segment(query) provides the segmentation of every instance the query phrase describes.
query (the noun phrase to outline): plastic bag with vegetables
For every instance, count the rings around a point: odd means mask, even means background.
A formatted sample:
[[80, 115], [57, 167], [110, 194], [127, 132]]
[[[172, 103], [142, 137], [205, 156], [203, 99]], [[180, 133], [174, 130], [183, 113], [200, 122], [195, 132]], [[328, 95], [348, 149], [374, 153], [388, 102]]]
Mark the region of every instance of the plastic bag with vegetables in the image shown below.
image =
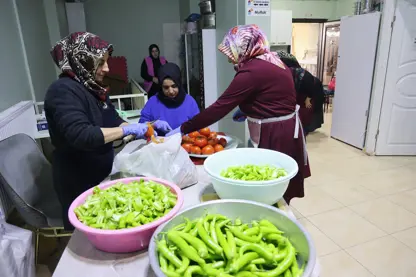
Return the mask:
[[179, 134], [165, 138], [163, 143], [147, 143], [143, 140], [137, 140], [130, 143], [115, 157], [114, 164], [113, 173], [121, 172], [122, 177], [128, 177], [140, 175], [159, 178], [173, 182], [181, 188], [185, 188], [198, 182], [198, 179], [196, 167], [190, 159], [188, 154], [181, 146], [182, 136]]

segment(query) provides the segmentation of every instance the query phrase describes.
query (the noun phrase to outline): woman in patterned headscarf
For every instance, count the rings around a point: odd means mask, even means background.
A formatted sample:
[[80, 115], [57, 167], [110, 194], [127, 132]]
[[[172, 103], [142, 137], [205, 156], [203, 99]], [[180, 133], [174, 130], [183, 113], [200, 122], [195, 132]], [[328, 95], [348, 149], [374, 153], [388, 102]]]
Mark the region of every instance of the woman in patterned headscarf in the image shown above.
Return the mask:
[[113, 46], [92, 33], [80, 32], [71, 34], [58, 42], [51, 52], [52, 57], [55, 63], [62, 71], [60, 78], [51, 85], [46, 93], [44, 105], [50, 136], [55, 149], [53, 155], [53, 177], [54, 185], [61, 203], [65, 229], [69, 230], [73, 228], [68, 220], [68, 209], [73, 200], [84, 191], [98, 184], [111, 173], [114, 156], [112, 142], [127, 135], [133, 135], [139, 138], [144, 136], [147, 129], [147, 124], [127, 124], [118, 116], [107, 95], [108, 89], [103, 83], [103, 79], [109, 70], [107, 61], [113, 50]]
[[313, 76], [310, 72], [302, 68], [294, 55], [283, 51], [278, 51], [277, 54], [283, 62], [291, 69], [297, 93], [297, 102], [300, 107], [299, 113], [304, 129], [306, 135], [318, 128], [323, 124], [323, 110], [324, 94], [321, 81]]
[[296, 93], [291, 72], [277, 56], [270, 52], [268, 41], [263, 32], [255, 25], [245, 25], [232, 28], [219, 46], [219, 50], [228, 57], [229, 61], [233, 64], [237, 73], [229, 86], [216, 102], [189, 121], [167, 135], [171, 135], [180, 132], [186, 134], [212, 124], [216, 122], [228, 114], [239, 105], [241, 112], [235, 116], [236, 121], [244, 121], [247, 117], [252, 144], [256, 147], [276, 150], [287, 154], [297, 161], [299, 168], [298, 174], [292, 179], [284, 197], [288, 203], [294, 197], [304, 197], [304, 178], [310, 177], [310, 173], [302, 129], [298, 115], [298, 108], [296, 104]]

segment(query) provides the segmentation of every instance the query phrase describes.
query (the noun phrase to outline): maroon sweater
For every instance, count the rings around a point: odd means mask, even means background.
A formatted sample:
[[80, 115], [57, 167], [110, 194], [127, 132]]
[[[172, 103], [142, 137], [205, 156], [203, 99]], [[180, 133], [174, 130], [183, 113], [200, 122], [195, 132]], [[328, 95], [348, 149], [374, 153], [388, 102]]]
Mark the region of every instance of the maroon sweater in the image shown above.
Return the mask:
[[193, 118], [181, 125], [181, 131], [186, 134], [200, 129], [210, 125], [220, 120], [238, 106], [248, 116], [261, 119], [282, 116], [295, 112], [296, 102], [296, 94], [292, 74], [289, 68], [283, 69], [266, 61], [258, 59], [253, 59], [240, 68], [229, 86], [216, 102]]

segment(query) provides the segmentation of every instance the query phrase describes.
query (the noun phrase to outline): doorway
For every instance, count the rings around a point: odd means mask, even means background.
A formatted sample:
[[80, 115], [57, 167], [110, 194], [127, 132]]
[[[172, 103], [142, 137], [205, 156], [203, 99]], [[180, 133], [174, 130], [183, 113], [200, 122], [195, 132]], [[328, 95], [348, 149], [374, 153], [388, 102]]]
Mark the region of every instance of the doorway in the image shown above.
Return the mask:
[[296, 58], [302, 67], [310, 72], [313, 76], [318, 76], [318, 63], [319, 43], [322, 23], [292, 23], [292, 53]]

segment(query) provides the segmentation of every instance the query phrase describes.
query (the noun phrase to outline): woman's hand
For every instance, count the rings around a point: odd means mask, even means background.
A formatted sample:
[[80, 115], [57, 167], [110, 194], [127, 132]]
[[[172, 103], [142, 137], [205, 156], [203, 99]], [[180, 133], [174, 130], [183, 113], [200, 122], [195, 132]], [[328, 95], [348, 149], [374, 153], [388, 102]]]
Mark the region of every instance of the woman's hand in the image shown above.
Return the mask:
[[158, 84], [159, 82], [158, 78], [157, 77], [153, 77], [153, 83]]
[[165, 121], [161, 120], [157, 120], [153, 125], [154, 129], [161, 132], [165, 134], [171, 131], [172, 131], [172, 129], [169, 124]]
[[238, 122], [244, 122], [247, 118], [247, 117], [239, 108], [233, 115], [233, 121]]
[[[132, 124], [126, 125], [122, 127], [123, 132], [123, 136], [133, 135], [137, 139], [141, 139], [145, 138], [145, 135], [148, 129], [148, 127], [146, 123], [140, 123], [136, 124]], [[154, 135], [157, 136], [157, 134]]]
[[312, 108], [311, 98], [307, 97], [305, 100], [305, 107], [309, 109]]

